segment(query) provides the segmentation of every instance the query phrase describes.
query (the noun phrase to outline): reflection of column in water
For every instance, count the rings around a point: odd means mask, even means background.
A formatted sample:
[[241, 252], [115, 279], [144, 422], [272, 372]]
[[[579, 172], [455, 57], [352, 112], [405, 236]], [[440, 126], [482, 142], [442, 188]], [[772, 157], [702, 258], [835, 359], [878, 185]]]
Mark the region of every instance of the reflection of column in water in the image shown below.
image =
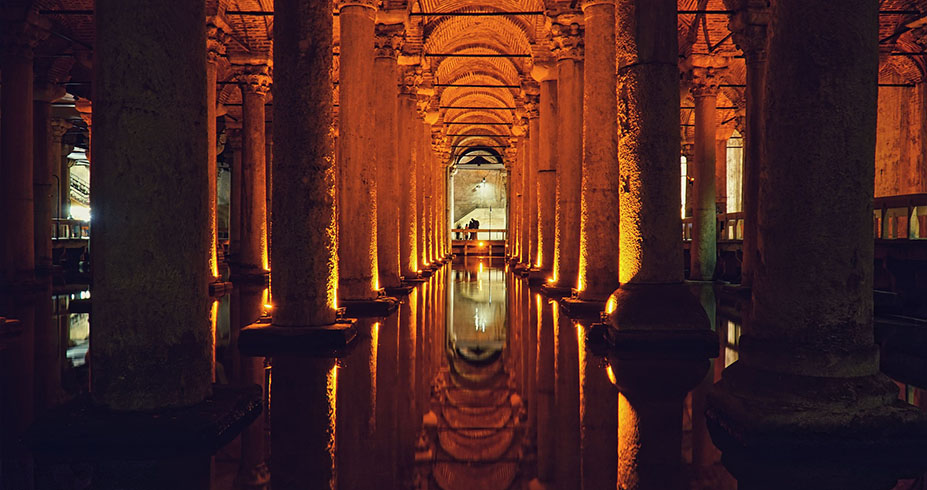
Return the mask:
[[528, 338], [527, 347], [528, 351], [527, 356], [528, 361], [526, 398], [528, 398], [528, 425], [533, 434], [531, 435], [536, 435], [537, 425], [537, 408], [538, 403], [537, 392], [537, 380], [536, 375], [538, 355], [538, 330], [537, 326], [539, 314], [536, 301], [534, 299], [534, 295], [530, 289], [526, 287], [524, 295], [524, 311], [526, 311], [527, 319], [526, 325]]
[[0, 487], [5, 489], [32, 488], [33, 483], [32, 459], [23, 443], [21, 436], [32, 422], [34, 414], [34, 329], [35, 308], [37, 304], [45, 305], [36, 296], [22, 296], [12, 297], [13, 305], [2, 310], [5, 317], [20, 320], [21, 333], [0, 346], [0, 401], [0, 450], [1, 463], [3, 470], [0, 474]]
[[617, 488], [617, 389], [609, 379], [603, 358], [588, 351], [585, 340], [587, 328], [579, 323], [575, 323], [576, 329], [579, 363], [579, 398], [582, 468], [581, 473], [583, 489], [594, 489]]
[[[241, 433], [241, 459], [235, 483], [243, 488], [259, 487], [268, 483], [269, 479], [266, 461], [264, 416], [260, 416]], [[240, 329], [259, 320], [263, 307], [264, 287], [244, 284], [236, 288], [239, 292], [237, 296], [238, 324], [231, 325], [236, 340]], [[236, 359], [237, 371], [233, 373], [232, 381], [242, 385], [256, 384], [263, 386], [265, 380], [264, 357], [245, 357], [238, 355], [237, 342], [229, 348], [229, 354]]]
[[272, 454], [271, 458], [272, 488], [279, 489], [336, 488], [335, 457], [336, 423], [338, 390], [338, 369], [333, 358], [307, 358], [283, 356], [275, 356], [273, 362], [271, 385], [271, 418], [273, 429], [271, 433]]
[[537, 429], [537, 456], [538, 478], [541, 482], [550, 483], [554, 482], [555, 450], [554, 446], [555, 442], [554, 420], [555, 412], [555, 383], [554, 374], [555, 348], [553, 320], [553, 306], [547, 299], [539, 294], [534, 294], [535, 301], [539, 316], [537, 326], [538, 333], [536, 377], [537, 389], [537, 416], [538, 420]]
[[372, 459], [372, 454], [368, 447], [368, 442], [371, 437], [371, 421], [375, 414], [374, 410], [376, 396], [375, 387], [371, 381], [375, 366], [371, 365], [371, 360], [375, 354], [374, 342], [379, 330], [379, 324], [370, 319], [358, 319], [357, 324], [357, 335], [350, 353], [342, 360], [338, 375], [338, 379], [341, 389], [338, 394], [337, 409], [337, 440], [336, 463], [340, 488], [351, 489], [374, 488], [374, 475], [369, 470], [375, 463]]
[[35, 408], [37, 415], [59, 402], [61, 391], [61, 373], [63, 368], [60, 354], [62, 350], [59, 328], [52, 315], [57, 301], [53, 301], [50, 281], [45, 283], [36, 297], [35, 324], [35, 367], [36, 371], [35, 400]]
[[[722, 360], [709, 359], [710, 367], [701, 383], [689, 394], [691, 398], [692, 442], [692, 462], [697, 472], [709, 467], [720, 460], [720, 451], [713, 445], [707, 428], [705, 415], [707, 394], [719, 375], [713, 367], [714, 363], [721, 364]], [[708, 316], [712, 329], [719, 333], [719, 341], [724, 332], [717, 328], [718, 323], [716, 297], [713, 283], [701, 283], [695, 282], [690, 284]]]
[[558, 303], [553, 303], [554, 332], [556, 344], [555, 351], [555, 394], [558, 426], [557, 437], [557, 466], [556, 479], [560, 488], [580, 488], [580, 459], [578, 361], [577, 345], [572, 321], [565, 315], [560, 313]]
[[377, 390], [376, 415], [376, 424], [373, 441], [376, 464], [370, 470], [378, 482], [392, 482], [385, 488], [396, 488], [398, 483], [397, 474], [398, 462], [397, 443], [399, 397], [402, 396], [401, 388], [404, 384], [400, 375], [399, 347], [400, 339], [400, 312], [395, 312], [382, 321], [378, 336], [379, 344], [376, 350], [377, 354], [376, 385], [381, 388]]
[[415, 405], [417, 380], [416, 375], [417, 360], [416, 355], [417, 326], [416, 319], [419, 308], [418, 301], [419, 289], [415, 288], [400, 305], [399, 312], [399, 369], [400, 383], [396, 385], [399, 390], [398, 406], [403, 408], [400, 412], [398, 443], [398, 449], [399, 480], [403, 489], [411, 485], [413, 468], [414, 446], [418, 432], [417, 413]]

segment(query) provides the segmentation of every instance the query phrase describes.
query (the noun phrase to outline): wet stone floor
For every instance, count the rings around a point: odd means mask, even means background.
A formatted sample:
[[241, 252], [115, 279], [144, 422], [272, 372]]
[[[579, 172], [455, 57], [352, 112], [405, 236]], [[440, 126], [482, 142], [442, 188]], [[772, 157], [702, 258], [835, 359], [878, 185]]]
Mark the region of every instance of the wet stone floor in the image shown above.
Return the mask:
[[[216, 331], [216, 382], [264, 385], [265, 408], [258, 420], [208, 461], [209, 482], [190, 486], [205, 489], [270, 488], [271, 471], [275, 488], [473, 490], [614, 488], [616, 469], [617, 392], [611, 383], [606, 361], [587, 350], [585, 334], [590, 326], [575, 322], [524, 280], [508, 272], [500, 259], [469, 257], [438, 270], [429, 281], [418, 285], [389, 317], [359, 319], [357, 337], [351, 349], [339, 357], [243, 358], [235, 347], [239, 328], [266, 314], [267, 291], [240, 287], [216, 302], [211, 311]], [[0, 488], [13, 490], [39, 488], [95, 489], [93, 472], [73, 465], [64, 469], [36, 464], [17, 435], [42, 411], [88, 391], [89, 380], [90, 291], [76, 288], [51, 294], [48, 290], [19, 306], [30, 328], [17, 338], [4, 340], [0, 349], [3, 451]], [[705, 382], [688, 398], [680, 416], [684, 436], [680, 454], [688, 489], [723, 490], [737, 487], [718, 462], [720, 458], [699, 422], [704, 393], [725, 366], [737, 360], [738, 323], [724, 318], [710, 289], [698, 292], [719, 333], [721, 353]]]

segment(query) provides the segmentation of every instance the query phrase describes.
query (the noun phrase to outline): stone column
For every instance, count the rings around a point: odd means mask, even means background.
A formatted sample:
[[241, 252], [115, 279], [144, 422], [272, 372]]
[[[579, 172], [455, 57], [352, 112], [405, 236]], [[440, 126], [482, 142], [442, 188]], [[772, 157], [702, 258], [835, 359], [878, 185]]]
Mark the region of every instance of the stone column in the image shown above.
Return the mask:
[[580, 208], [582, 183], [582, 171], [583, 145], [582, 140], [583, 122], [583, 29], [579, 22], [582, 17], [565, 17], [553, 25], [554, 41], [554, 54], [557, 59], [558, 83], [558, 149], [556, 223], [556, 240], [554, 264], [554, 281], [551, 285], [564, 295], [577, 285], [579, 258]]
[[718, 340], [700, 303], [683, 284], [679, 206], [680, 186], [679, 83], [676, 1], [672, 0], [620, 0], [616, 1], [617, 31], [618, 99], [620, 183], [620, 261], [619, 278], [621, 285], [605, 303], [611, 326], [609, 359], [619, 391], [618, 466], [618, 487], [638, 490], [682, 488], [681, 464], [682, 408], [685, 395], [702, 380], [709, 366], [708, 358], [717, 354]]
[[741, 272], [741, 284], [745, 287], [752, 287], [752, 277], [757, 263], [757, 221], [759, 174], [764, 166], [766, 110], [766, 86], [768, 2], [764, 0], [736, 0], [739, 10], [732, 18], [730, 25], [735, 43], [744, 52], [746, 67], [746, 131], [741, 132], [744, 139], [744, 151], [742, 185], [742, 200], [744, 216], [743, 243], [743, 259]]
[[58, 177], [56, 184], [59, 188], [52, 193], [57, 197], [57, 202], [53, 202], [52, 212], [54, 218], [65, 218], [68, 214], [68, 207], [70, 196], [69, 190], [70, 180], [70, 174], [68, 160], [64, 154], [63, 137], [73, 124], [63, 119], [54, 118], [51, 122], [52, 143], [50, 155], [53, 174]]
[[686, 74], [691, 84], [691, 92], [695, 100], [694, 180], [693, 213], [693, 228], [690, 252], [690, 280], [713, 281], [717, 256], [717, 232], [715, 168], [716, 162], [717, 104], [718, 91], [726, 64], [724, 60], [709, 56], [691, 55], [687, 62], [690, 71]]
[[230, 167], [229, 233], [229, 264], [238, 264], [241, 248], [242, 176], [242, 139], [241, 122], [232, 122], [226, 121], [227, 138], [226, 146], [232, 152], [232, 159]]
[[240, 231], [240, 255], [234, 275], [241, 281], [250, 281], [263, 282], [268, 266], [266, 192], [265, 98], [270, 88], [271, 81], [268, 64], [247, 64], [242, 67], [239, 82], [243, 100], [242, 113], [242, 150]]
[[[730, 133], [722, 128], [720, 128], [715, 140], [715, 153], [716, 157], [715, 174], [715, 200], [717, 213], [727, 213], [727, 146]], [[720, 237], [720, 229], [716, 235]]]
[[338, 167], [339, 205], [339, 296], [345, 299], [360, 300], [372, 300], [378, 296], [377, 207], [376, 161], [373, 154], [374, 134], [373, 120], [370, 116], [373, 108], [374, 36], [374, 16], [376, 7], [372, 0], [343, 0], [338, 2], [341, 41], [339, 85], [340, 96], [339, 121], [340, 132], [339, 141], [340, 158]]
[[539, 228], [538, 185], [539, 156], [542, 136], [540, 132], [539, 107], [539, 89], [535, 84], [529, 94], [526, 106], [529, 123], [529, 157], [527, 173], [527, 200], [526, 207], [528, 219], [527, 258], [525, 263], [529, 269], [538, 267], [539, 246], [538, 241]]
[[4, 210], [0, 215], [0, 227], [3, 231], [3, 236], [0, 240], [0, 288], [5, 289], [33, 280], [35, 272], [33, 181], [33, 50], [39, 41], [48, 35], [33, 24], [34, 18], [3, 23], [2, 45], [0, 49], [0, 70], [3, 74], [3, 89], [0, 93], [0, 111], [3, 115], [3, 123], [0, 127], [0, 206]]
[[430, 128], [421, 118], [416, 121], [417, 128], [416, 145], [416, 179], [419, 184], [416, 189], [417, 240], [418, 258], [418, 268], [423, 271], [429, 263], [427, 255], [427, 208], [425, 204], [427, 193], [427, 155], [430, 150]]
[[[64, 88], [53, 83], [46, 83], [34, 89], [33, 120], [33, 155], [34, 237], [34, 249], [36, 274], [45, 275], [51, 272], [52, 262], [52, 226], [53, 206], [56, 202], [52, 176], [60, 158], [61, 132], [55, 138], [51, 115], [51, 103], [66, 94]], [[59, 124], [59, 128], [64, 126]]]
[[[535, 181], [532, 175], [536, 172], [532, 169], [532, 162], [535, 157], [532, 151], [533, 143], [537, 138], [530, 130], [531, 120], [527, 109], [531, 103], [526, 96], [525, 136], [522, 140], [521, 148], [522, 152], [521, 162], [522, 166], [522, 182], [521, 187], [522, 193], [521, 231], [520, 235], [521, 247], [519, 261], [524, 267], [530, 268], [532, 260], [530, 253], [530, 239], [532, 226], [536, 227], [536, 216], [532, 214], [532, 209], [536, 210], [536, 197], [532, 189]], [[536, 110], [534, 114], [536, 119]]]
[[619, 247], [619, 203], [618, 192], [619, 172], [617, 154], [617, 118], [615, 54], [615, 15], [614, 0], [586, 0], [581, 3], [585, 25], [584, 40], [586, 61], [583, 73], [583, 144], [579, 270], [578, 297], [583, 300], [602, 302], [618, 287]]
[[399, 198], [400, 213], [399, 226], [400, 272], [403, 278], [410, 279], [418, 277], [418, 246], [417, 235], [418, 231], [417, 214], [417, 172], [415, 158], [417, 154], [415, 146], [417, 128], [415, 89], [416, 73], [414, 67], [405, 67], [402, 72], [403, 77], [399, 102], [400, 124], [398, 134], [397, 152], [399, 161], [397, 170], [405, 177]]
[[[873, 246], [872, 203], [876, 138], [879, 4], [873, 0], [773, 2], [770, 24], [776, 26], [768, 47], [769, 60], [763, 177], [759, 182], [757, 233], [758, 257], [752, 285], [752, 307], [744, 317], [739, 360], [727, 368], [709, 398], [708, 418], [713, 440], [722, 449], [724, 463], [743, 489], [891, 489], [898, 477], [923, 473], [927, 465], [922, 455], [927, 451], [927, 418], [914, 407], [897, 400], [897, 386], [879, 371], [879, 351], [873, 340]], [[809, 223], [815, 223], [814, 233], [799, 233]]]
[[[523, 210], [524, 196], [523, 192], [524, 180], [523, 175], [525, 171], [524, 166], [525, 161], [524, 136], [519, 136], [510, 140], [513, 149], [512, 153], [511, 176], [511, 223], [513, 248], [511, 260], [514, 262], [518, 261], [522, 255], [523, 225], [523, 219], [524, 214]], [[524, 134], [524, 125], [520, 123], [521, 130], [518, 131]]]
[[208, 269], [214, 282], [219, 276], [217, 202], [217, 122], [217, 76], [219, 59], [225, 55], [225, 42], [227, 35], [221, 27], [217, 26], [215, 19], [208, 19], [207, 25], [206, 68], [207, 148], [208, 152], [206, 162], [208, 175], [207, 192], [208, 196], [209, 226], [209, 236], [207, 257]]
[[[116, 410], [152, 410], [198, 404], [211, 394], [213, 337], [209, 319], [207, 254], [208, 232], [207, 168], [203, 163], [207, 156], [206, 85], [204, 61], [206, 57], [205, 7], [204, 2], [132, 4], [114, 0], [99, 0], [95, 5], [94, 122], [95, 126], [92, 187], [94, 223], [91, 251], [93, 268], [93, 368], [91, 374], [92, 396], [97, 404]], [[157, 18], [158, 22], [136, 21]]]
[[374, 98], [374, 108], [373, 117], [378, 124], [375, 131], [374, 151], [377, 167], [377, 198], [384, 206], [377, 206], [377, 245], [379, 272], [379, 283], [381, 287], [394, 288], [399, 286], [401, 273], [399, 244], [400, 238], [400, 206], [398, 206], [404, 181], [400, 176], [398, 154], [399, 96], [397, 59], [400, 52], [404, 31], [403, 24], [383, 25], [379, 23], [376, 27], [374, 71], [372, 76], [376, 79], [377, 94]]
[[558, 131], [558, 106], [557, 99], [558, 89], [556, 80], [542, 80], [540, 94], [539, 125], [540, 140], [538, 166], [538, 206], [538, 236], [539, 258], [537, 266], [540, 270], [548, 272], [552, 270], [555, 252], [556, 208], [556, 184], [558, 153], [557, 137]]

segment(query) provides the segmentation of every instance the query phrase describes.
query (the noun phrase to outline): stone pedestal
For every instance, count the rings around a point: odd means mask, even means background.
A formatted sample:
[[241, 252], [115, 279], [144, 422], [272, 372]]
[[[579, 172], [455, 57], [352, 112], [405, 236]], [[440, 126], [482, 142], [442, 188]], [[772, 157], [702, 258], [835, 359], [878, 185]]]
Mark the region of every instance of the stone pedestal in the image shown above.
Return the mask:
[[583, 300], [602, 302], [618, 287], [619, 247], [619, 173], [617, 143], [618, 136], [617, 121], [615, 51], [615, 17], [614, 0], [586, 0], [582, 4], [585, 27], [584, 37], [586, 62], [583, 73], [583, 144], [580, 236], [578, 297]]
[[[815, 0], [798, 4], [775, 2], [770, 15], [777, 32], [769, 41], [767, 101], [766, 143], [759, 189], [757, 230], [758, 262], [753, 276], [751, 309], [745, 314], [739, 346], [739, 360], [727, 368], [708, 399], [708, 421], [714, 442], [723, 451], [722, 461], [743, 489], [890, 489], [897, 478], [923, 474], [927, 459], [927, 420], [921, 411], [897, 399], [897, 387], [878, 370], [878, 349], [873, 340], [872, 212], [877, 106], [878, 38], [878, 2], [859, 0], [837, 3]], [[815, 223], [815, 233], [794, 233], [805, 223]], [[814, 158], [809, 158], [807, 148], [814, 148]]]

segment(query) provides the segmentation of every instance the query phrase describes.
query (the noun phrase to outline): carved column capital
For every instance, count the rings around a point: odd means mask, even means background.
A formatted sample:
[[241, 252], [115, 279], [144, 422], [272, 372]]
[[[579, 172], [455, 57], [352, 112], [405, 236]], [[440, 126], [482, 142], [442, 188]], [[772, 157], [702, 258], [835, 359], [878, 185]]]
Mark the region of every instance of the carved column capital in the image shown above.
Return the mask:
[[394, 60], [398, 59], [401, 52], [404, 40], [405, 28], [403, 24], [377, 24], [375, 34], [375, 58], [389, 58]]
[[695, 98], [716, 95], [727, 71], [729, 62], [727, 58], [722, 56], [704, 55], [692, 54], [683, 63], [683, 67], [686, 81], [690, 84], [690, 90]]
[[52, 118], [50, 122], [51, 135], [54, 144], [61, 144], [64, 134], [74, 125], [65, 119], [59, 118]]
[[400, 93], [403, 95], [413, 96], [417, 94], [418, 87], [423, 81], [421, 65], [408, 65], [400, 67], [400, 79], [399, 83]]
[[552, 49], [554, 56], [557, 60], [562, 60], [569, 59], [581, 61], [584, 55], [583, 27], [577, 19], [572, 19], [575, 21], [568, 23], [554, 22], [551, 27], [552, 39]]
[[271, 68], [265, 64], [259, 65], [243, 65], [237, 67], [239, 72], [237, 76], [242, 93], [249, 92], [266, 95], [270, 89], [272, 83]]
[[219, 58], [226, 56], [226, 43], [228, 42], [229, 36], [224, 29], [212, 23], [207, 23], [207, 41], [206, 50], [207, 62], [213, 63], [217, 62]]
[[524, 103], [526, 115], [528, 119], [534, 119], [539, 117], [540, 98], [540, 94], [526, 94], [525, 97], [525, 103]]
[[371, 9], [376, 10], [380, 4], [380, 0], [335, 0], [335, 10], [339, 12], [346, 7], [357, 6]]
[[766, 57], [767, 35], [767, 30], [770, 14], [767, 0], [735, 0], [733, 6], [736, 12], [731, 18], [728, 26], [733, 35], [734, 44], [744, 52], [747, 62], [765, 61]]

